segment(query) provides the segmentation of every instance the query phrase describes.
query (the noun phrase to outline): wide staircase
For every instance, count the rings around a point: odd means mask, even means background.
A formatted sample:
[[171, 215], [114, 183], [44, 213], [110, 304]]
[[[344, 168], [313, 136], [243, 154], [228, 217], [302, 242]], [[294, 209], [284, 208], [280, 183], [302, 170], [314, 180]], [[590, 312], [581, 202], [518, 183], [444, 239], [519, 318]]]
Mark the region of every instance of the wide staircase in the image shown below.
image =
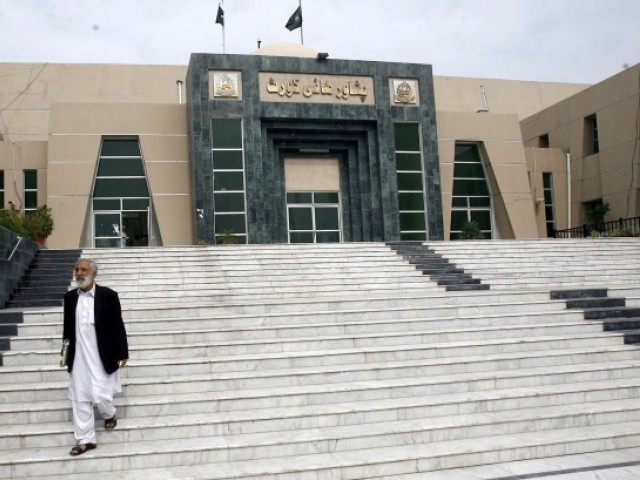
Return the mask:
[[83, 251], [100, 265], [98, 281], [119, 291], [129, 338], [131, 360], [122, 373], [124, 393], [118, 399], [118, 429], [107, 433], [98, 422], [98, 448], [74, 459], [67, 454], [73, 442], [69, 403], [66, 397], [67, 373], [58, 366], [62, 317], [60, 306], [0, 311], [0, 315], [22, 315], [0, 366], [0, 479], [119, 479], [286, 479], [511, 480], [528, 478], [556, 480], [640, 478], [640, 346], [625, 342], [625, 333], [635, 325], [625, 320], [624, 328], [605, 331], [603, 317], [592, 318], [573, 300], [597, 295], [624, 299], [601, 307], [623, 311], [629, 320], [640, 303], [640, 241], [633, 239], [431, 242], [424, 245], [491, 288], [487, 290], [447, 291], [383, 243], [159, 248]]

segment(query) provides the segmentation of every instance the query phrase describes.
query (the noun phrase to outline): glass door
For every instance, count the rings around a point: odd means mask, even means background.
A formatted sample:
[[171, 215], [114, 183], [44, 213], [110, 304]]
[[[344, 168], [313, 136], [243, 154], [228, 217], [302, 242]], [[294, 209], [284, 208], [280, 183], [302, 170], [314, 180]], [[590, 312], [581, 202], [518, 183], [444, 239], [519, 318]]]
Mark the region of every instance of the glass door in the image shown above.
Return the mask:
[[121, 212], [96, 212], [94, 215], [94, 246], [97, 248], [117, 248], [123, 246], [121, 214]]

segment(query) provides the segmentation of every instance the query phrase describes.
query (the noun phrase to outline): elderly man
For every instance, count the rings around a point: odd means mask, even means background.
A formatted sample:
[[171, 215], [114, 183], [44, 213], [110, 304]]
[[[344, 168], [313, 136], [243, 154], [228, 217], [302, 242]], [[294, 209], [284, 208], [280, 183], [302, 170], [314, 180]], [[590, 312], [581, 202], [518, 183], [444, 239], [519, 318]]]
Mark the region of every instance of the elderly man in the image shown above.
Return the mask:
[[64, 315], [63, 340], [69, 340], [67, 367], [69, 374], [69, 398], [72, 402], [74, 433], [77, 443], [70, 451], [71, 456], [76, 456], [96, 448], [96, 440], [94, 410], [95, 405], [105, 420], [104, 426], [108, 432], [117, 426], [116, 411], [113, 401], [114, 394], [121, 391], [120, 378], [118, 369], [126, 365], [128, 357], [128, 344], [118, 295], [115, 291], [95, 283], [98, 267], [91, 259], [79, 259], [75, 266], [74, 274], [78, 288], [68, 291], [64, 296]]

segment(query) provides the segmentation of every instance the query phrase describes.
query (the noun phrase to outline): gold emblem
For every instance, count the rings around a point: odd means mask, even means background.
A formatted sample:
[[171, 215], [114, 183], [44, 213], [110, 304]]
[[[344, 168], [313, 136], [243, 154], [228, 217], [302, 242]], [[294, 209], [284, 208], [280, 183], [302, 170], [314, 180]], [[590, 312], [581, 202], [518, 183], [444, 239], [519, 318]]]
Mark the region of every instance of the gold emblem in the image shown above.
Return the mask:
[[395, 89], [394, 100], [396, 103], [411, 104], [416, 104], [416, 96], [414, 92], [415, 83], [404, 80], [400, 81], [394, 82]]
[[214, 96], [219, 97], [238, 97], [237, 82], [237, 77], [226, 72], [219, 75], [215, 75]]

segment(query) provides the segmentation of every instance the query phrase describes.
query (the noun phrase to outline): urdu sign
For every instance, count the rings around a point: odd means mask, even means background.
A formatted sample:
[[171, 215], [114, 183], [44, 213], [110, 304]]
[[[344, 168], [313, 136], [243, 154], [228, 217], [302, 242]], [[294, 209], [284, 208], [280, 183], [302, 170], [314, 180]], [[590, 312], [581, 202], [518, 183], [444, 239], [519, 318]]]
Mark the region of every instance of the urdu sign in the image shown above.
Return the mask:
[[267, 102], [326, 103], [369, 105], [375, 105], [374, 84], [372, 77], [359, 76], [322, 75], [262, 72], [259, 74], [260, 94], [260, 100]]

